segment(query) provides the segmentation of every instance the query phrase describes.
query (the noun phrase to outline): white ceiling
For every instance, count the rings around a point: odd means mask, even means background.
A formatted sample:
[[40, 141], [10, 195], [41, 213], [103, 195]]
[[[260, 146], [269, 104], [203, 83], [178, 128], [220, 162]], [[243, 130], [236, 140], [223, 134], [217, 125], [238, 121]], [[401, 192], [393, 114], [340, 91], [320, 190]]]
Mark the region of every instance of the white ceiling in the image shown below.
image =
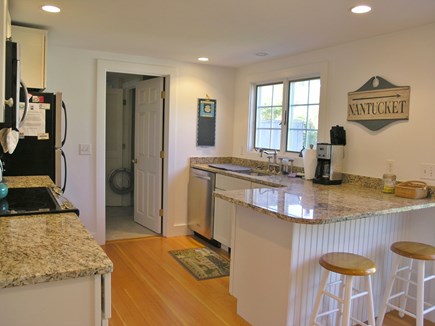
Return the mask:
[[[57, 15], [42, 12], [39, 8], [44, 3], [40, 0], [9, 0], [9, 8], [13, 23], [48, 29], [50, 43], [57, 45], [193, 62], [200, 56], [208, 56], [210, 60], [207, 64], [235, 67], [273, 58], [331, 46], [410, 28], [435, 22], [435, 0], [366, 0], [373, 8], [371, 13], [357, 16], [349, 12], [349, 8], [362, 1], [358, 0], [167, 0], [52, 0], [63, 10]], [[266, 52], [270, 55], [264, 57], [256, 56], [257, 52]]]

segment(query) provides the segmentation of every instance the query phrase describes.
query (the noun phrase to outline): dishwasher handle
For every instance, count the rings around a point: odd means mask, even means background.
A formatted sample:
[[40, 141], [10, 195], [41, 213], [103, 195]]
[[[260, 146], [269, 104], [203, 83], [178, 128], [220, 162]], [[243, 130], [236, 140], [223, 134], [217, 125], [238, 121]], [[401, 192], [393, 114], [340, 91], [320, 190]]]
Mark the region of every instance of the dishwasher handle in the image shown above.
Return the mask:
[[212, 179], [209, 177], [196, 174], [193, 174], [193, 177], [201, 179], [210, 181]]

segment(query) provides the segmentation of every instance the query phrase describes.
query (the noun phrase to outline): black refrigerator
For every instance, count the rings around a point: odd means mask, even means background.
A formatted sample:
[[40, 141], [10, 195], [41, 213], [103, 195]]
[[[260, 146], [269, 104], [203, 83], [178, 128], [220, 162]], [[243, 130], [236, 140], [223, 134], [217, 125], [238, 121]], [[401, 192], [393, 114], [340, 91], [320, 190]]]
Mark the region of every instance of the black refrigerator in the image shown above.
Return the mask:
[[[29, 103], [25, 117], [19, 129], [19, 140], [15, 149], [12, 154], [6, 153], [3, 154], [4, 168], [3, 176], [20, 176], [47, 175], [52, 179], [54, 183], [64, 191], [66, 186], [67, 171], [66, 158], [62, 148], [65, 143], [67, 126], [66, 108], [62, 98], [62, 93], [58, 92], [54, 93], [33, 92], [29, 90]], [[20, 111], [24, 110], [21, 104]]]

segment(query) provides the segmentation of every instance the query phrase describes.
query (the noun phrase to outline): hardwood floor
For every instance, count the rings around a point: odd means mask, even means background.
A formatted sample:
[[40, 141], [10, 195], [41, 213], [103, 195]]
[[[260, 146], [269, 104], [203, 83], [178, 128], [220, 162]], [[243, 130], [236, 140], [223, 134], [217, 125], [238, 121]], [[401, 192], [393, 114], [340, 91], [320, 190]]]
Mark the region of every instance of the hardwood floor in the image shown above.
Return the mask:
[[[108, 242], [103, 248], [114, 264], [114, 271], [112, 275], [112, 317], [109, 322], [109, 326], [176, 325], [250, 325], [236, 314], [236, 299], [228, 294], [229, 277], [198, 281], [187, 272], [168, 252], [172, 250], [199, 247], [204, 245], [201, 241], [189, 236], [168, 238], [154, 237]], [[415, 325], [414, 320], [406, 317], [402, 320], [394, 313], [389, 313], [385, 319], [384, 326], [400, 326]], [[434, 326], [434, 323], [425, 323], [425, 326]]]
[[112, 317], [109, 322], [110, 326], [159, 325], [248, 325], [243, 319], [236, 314], [236, 299], [228, 294], [229, 277], [198, 281], [187, 272], [168, 252], [170, 250], [199, 247], [203, 244], [191, 237], [175, 237], [171, 238], [153, 237], [140, 239], [109, 242], [103, 248], [114, 263], [114, 271], [112, 275]]

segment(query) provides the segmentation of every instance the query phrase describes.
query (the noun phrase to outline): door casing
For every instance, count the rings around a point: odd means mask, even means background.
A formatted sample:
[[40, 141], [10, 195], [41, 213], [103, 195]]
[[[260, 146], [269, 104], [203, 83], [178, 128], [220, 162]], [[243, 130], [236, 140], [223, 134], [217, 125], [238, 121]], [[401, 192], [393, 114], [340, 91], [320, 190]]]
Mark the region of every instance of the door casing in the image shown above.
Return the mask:
[[163, 161], [163, 180], [162, 184], [163, 190], [163, 206], [164, 216], [162, 224], [162, 235], [165, 236], [168, 231], [168, 221], [171, 219], [167, 217], [169, 196], [168, 180], [170, 161], [170, 146], [169, 127], [170, 108], [175, 98], [175, 85], [171, 85], [171, 80], [176, 80], [176, 71], [175, 67], [125, 62], [106, 60], [97, 60], [97, 106], [96, 117], [95, 176], [96, 215], [95, 222], [95, 238], [100, 245], [105, 244], [106, 217], [105, 214], [105, 150], [106, 152], [105, 144], [106, 130], [105, 126], [106, 116], [106, 80], [108, 72], [134, 74], [141, 75], [165, 77], [165, 88], [166, 92], [163, 134], [164, 142], [165, 158]]

